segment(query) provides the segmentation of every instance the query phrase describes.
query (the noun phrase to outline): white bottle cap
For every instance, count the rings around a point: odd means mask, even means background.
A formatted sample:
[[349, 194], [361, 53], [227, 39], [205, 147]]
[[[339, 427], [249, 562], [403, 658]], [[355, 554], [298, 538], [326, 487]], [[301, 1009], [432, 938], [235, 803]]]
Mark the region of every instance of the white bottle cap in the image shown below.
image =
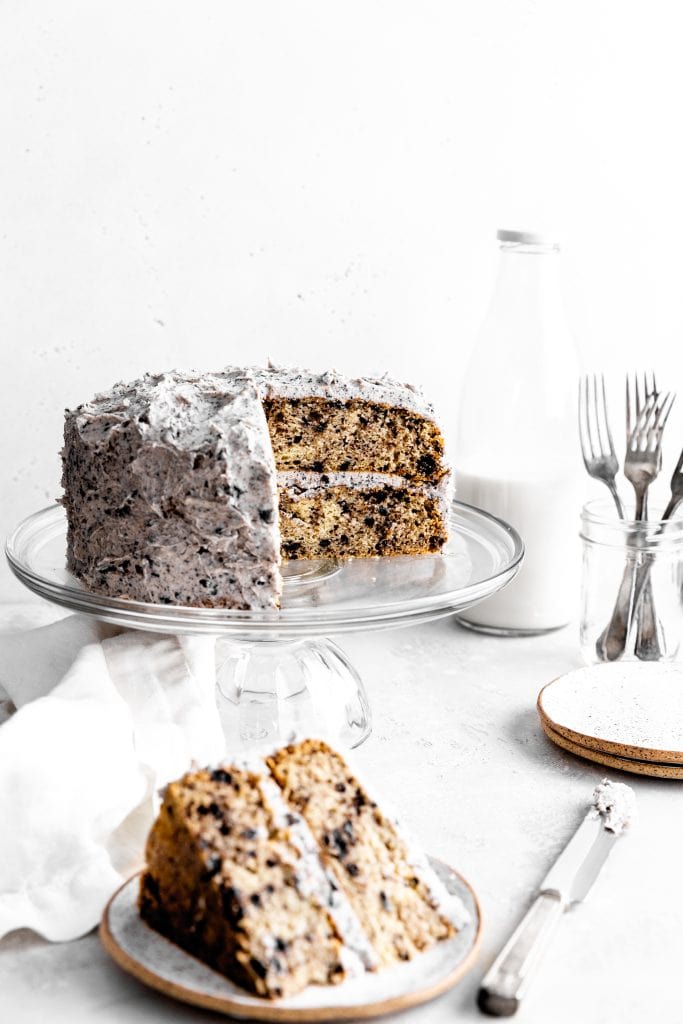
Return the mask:
[[532, 245], [555, 246], [559, 244], [559, 240], [554, 234], [525, 231], [498, 229], [497, 234], [497, 239], [503, 242]]

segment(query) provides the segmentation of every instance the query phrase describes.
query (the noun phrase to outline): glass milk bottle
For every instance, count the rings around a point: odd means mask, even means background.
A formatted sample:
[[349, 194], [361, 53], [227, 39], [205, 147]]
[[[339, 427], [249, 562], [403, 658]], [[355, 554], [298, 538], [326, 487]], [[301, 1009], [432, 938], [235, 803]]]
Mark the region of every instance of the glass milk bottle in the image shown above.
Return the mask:
[[465, 611], [459, 620], [476, 630], [505, 635], [532, 634], [560, 627], [577, 615], [579, 596], [580, 556], [578, 530], [583, 491], [576, 422], [578, 374], [578, 356], [567, 325], [559, 284], [560, 248], [553, 238], [535, 233], [500, 230], [497, 235], [500, 245], [500, 264], [493, 299], [463, 380], [455, 455], [456, 499], [489, 511], [510, 523], [521, 534], [526, 550], [521, 570], [512, 583], [488, 600]]

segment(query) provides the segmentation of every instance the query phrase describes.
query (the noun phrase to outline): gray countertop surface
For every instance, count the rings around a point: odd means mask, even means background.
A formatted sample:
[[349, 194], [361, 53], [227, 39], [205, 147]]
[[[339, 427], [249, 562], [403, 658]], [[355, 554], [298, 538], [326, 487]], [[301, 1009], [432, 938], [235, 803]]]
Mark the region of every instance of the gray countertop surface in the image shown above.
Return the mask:
[[[534, 706], [541, 685], [579, 664], [577, 636], [573, 627], [535, 638], [503, 639], [474, 634], [447, 620], [391, 632], [342, 637], [340, 642], [363, 675], [374, 710], [374, 733], [355, 757], [386, 787], [427, 850], [457, 868], [476, 889], [483, 910], [484, 936], [478, 963], [458, 986], [434, 1002], [391, 1019], [423, 1024], [484, 1020], [474, 1005], [479, 980], [528, 905], [546, 871], [580, 821], [595, 785], [606, 770], [562, 752], [543, 736]], [[681, 1019], [681, 999], [674, 982], [683, 955], [683, 887], [681, 883], [681, 850], [683, 846], [683, 794], [680, 783], [611, 773], [610, 778], [632, 784], [639, 802], [639, 821], [613, 852], [586, 903], [566, 914], [517, 1019], [528, 1024], [604, 1024]], [[27, 930], [0, 940], [0, 1020], [9, 1024], [82, 1024], [184, 1024], [225, 1019], [163, 998], [122, 973], [104, 954], [95, 932], [70, 943], [50, 944]]]

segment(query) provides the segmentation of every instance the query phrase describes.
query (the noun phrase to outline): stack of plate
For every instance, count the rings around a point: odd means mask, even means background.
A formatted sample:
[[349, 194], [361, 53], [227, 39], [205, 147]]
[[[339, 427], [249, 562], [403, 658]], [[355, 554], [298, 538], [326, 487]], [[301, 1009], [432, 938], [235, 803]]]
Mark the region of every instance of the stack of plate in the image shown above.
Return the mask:
[[599, 665], [573, 671], [546, 685], [539, 694], [537, 705], [543, 729], [549, 739], [567, 751], [597, 763], [629, 772], [663, 778], [683, 779], [683, 668], [672, 664], [631, 662]]

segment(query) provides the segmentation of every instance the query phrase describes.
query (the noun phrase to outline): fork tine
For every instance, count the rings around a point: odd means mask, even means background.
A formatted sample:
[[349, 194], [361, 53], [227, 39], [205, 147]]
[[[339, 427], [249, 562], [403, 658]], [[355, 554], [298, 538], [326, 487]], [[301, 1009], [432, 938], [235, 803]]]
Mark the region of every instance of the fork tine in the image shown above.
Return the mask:
[[673, 489], [675, 479], [680, 472], [683, 468], [683, 450], [682, 450], [675, 468], [672, 475], [671, 485]]
[[579, 436], [583, 460], [585, 464], [588, 458], [588, 454], [585, 433], [585, 429], [584, 418], [585, 414], [584, 409], [584, 392], [585, 376], [582, 376], [579, 381], [578, 396], [578, 422]]
[[[608, 446], [605, 435], [604, 396], [604, 379], [603, 375], [594, 374], [593, 379], [594, 401], [596, 421], [596, 429], [601, 456], [605, 456]], [[602, 381], [602, 390], [599, 386], [599, 381]]]
[[585, 407], [586, 425], [589, 449], [591, 458], [596, 458], [595, 441], [595, 434], [591, 414], [591, 376], [587, 374], [585, 378]]
[[641, 402], [640, 388], [639, 383], [638, 376], [637, 372], [634, 376], [635, 382], [635, 395], [636, 417], [637, 419], [639, 417], [642, 409]]
[[675, 396], [672, 392], [668, 392], [661, 401], [656, 401], [650, 412], [646, 426], [643, 431], [643, 450], [656, 454], [660, 453], [663, 430], [672, 407]]
[[609, 446], [610, 455], [614, 455], [615, 453], [614, 445], [609, 423], [606, 394], [604, 372], [601, 376], [602, 404], [603, 419]]
[[654, 418], [659, 408], [658, 403], [654, 396], [650, 396], [644, 405], [634, 425], [629, 444], [629, 449], [633, 451], [644, 450], [648, 447], [648, 440], [650, 432], [654, 426]]
[[631, 402], [631, 393], [629, 376], [627, 373], [626, 380], [626, 421], [627, 443], [631, 437], [632, 429]]
[[592, 458], [592, 447], [590, 441], [589, 405], [588, 396], [588, 376], [584, 375], [580, 381], [579, 390], [579, 431], [583, 458], [586, 463]]
[[659, 393], [657, 387], [655, 373], [653, 368], [650, 372], [651, 374], [651, 393], [658, 395]]
[[603, 442], [598, 394], [597, 376], [594, 372], [592, 379], [592, 392], [596, 441], [600, 455], [604, 454], [605, 446]]
[[661, 440], [661, 435], [663, 431], [670, 413], [676, 397], [676, 393], [670, 392], [666, 396], [658, 412], [654, 427], [658, 432], [660, 442]]

